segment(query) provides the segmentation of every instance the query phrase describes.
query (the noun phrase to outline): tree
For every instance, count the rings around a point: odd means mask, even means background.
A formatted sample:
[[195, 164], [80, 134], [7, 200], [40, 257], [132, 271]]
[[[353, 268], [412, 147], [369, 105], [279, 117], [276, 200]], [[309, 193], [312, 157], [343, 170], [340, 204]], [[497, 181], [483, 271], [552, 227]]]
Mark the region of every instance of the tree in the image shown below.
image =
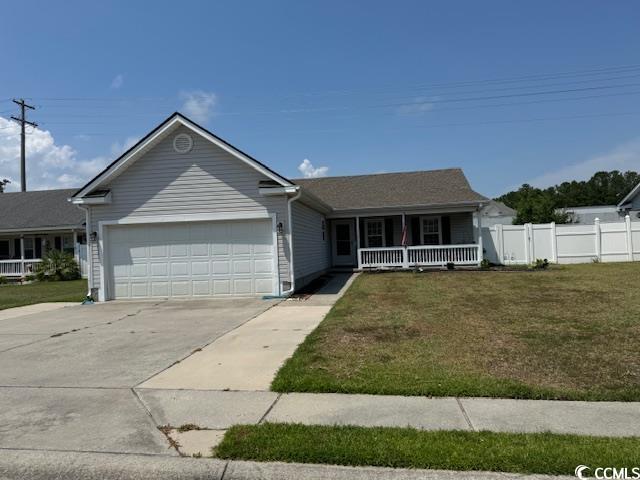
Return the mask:
[[614, 205], [620, 202], [640, 181], [640, 174], [632, 171], [622, 172], [616, 170], [608, 172], [597, 172], [588, 181], [569, 181], [544, 189], [540, 189], [524, 183], [518, 190], [509, 192], [495, 199], [518, 211], [514, 223], [519, 224], [530, 222], [535, 223], [547, 223], [553, 221], [557, 223], [567, 223], [570, 217], [562, 212], [563, 208], [596, 205]]
[[5, 178], [5, 179], [0, 180], [0, 193], [3, 193], [7, 184], [11, 183], [10, 180], [9, 180]]

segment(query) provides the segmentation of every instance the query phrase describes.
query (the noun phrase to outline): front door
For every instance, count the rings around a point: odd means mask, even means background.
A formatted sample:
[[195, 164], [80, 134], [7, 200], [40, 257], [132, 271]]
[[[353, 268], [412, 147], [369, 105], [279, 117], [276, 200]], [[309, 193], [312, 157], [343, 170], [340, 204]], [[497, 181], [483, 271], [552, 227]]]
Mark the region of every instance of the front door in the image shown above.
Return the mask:
[[356, 249], [354, 221], [351, 219], [346, 220], [335, 220], [332, 222], [333, 236], [333, 264], [337, 266], [352, 266], [356, 264]]

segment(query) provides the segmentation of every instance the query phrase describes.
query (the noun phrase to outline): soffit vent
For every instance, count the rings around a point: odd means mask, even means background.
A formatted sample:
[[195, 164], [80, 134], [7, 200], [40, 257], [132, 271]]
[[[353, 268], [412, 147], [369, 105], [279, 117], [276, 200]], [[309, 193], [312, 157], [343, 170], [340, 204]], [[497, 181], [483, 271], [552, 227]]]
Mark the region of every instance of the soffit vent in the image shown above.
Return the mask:
[[191, 136], [185, 133], [180, 133], [174, 137], [173, 142], [173, 147], [176, 152], [181, 154], [188, 153], [192, 149], [193, 145], [193, 140]]

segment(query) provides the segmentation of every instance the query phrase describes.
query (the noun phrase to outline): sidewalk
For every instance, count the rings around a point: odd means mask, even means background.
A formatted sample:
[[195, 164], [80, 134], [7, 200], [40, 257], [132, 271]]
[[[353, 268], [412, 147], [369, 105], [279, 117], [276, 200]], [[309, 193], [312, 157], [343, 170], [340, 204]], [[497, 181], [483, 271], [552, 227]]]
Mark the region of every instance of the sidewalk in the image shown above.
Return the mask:
[[0, 456], [0, 479], [5, 480], [42, 480], [59, 479], [90, 480], [132, 480], [136, 479], [173, 480], [344, 480], [527, 480], [568, 479], [576, 477], [561, 477], [493, 472], [461, 472], [436, 470], [398, 469], [375, 467], [353, 467], [307, 464], [263, 463], [243, 461], [227, 461], [211, 459], [191, 459], [170, 457], [89, 453], [17, 450], [4, 450]]

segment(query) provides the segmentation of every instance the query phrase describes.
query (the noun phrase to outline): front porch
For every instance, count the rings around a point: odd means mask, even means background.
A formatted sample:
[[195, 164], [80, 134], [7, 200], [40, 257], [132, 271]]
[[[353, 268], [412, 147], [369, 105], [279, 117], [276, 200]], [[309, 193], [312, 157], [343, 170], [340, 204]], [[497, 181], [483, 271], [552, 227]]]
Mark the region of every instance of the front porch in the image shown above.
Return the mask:
[[87, 263], [87, 253], [86, 236], [84, 231], [66, 230], [56, 230], [54, 231], [46, 231], [18, 233], [0, 233], [0, 276], [10, 279], [21, 279], [34, 273], [37, 264], [41, 262], [44, 254], [53, 249], [67, 252], [73, 255], [80, 267], [82, 276], [86, 277], [88, 272]]
[[392, 268], [407, 269], [421, 267], [443, 267], [450, 263], [456, 266], [479, 266], [483, 258], [480, 217], [476, 209], [465, 211], [441, 212], [434, 211], [369, 214], [365, 216], [344, 217], [330, 219], [332, 237], [332, 259], [334, 267], [351, 267], [359, 269], [379, 269]]

